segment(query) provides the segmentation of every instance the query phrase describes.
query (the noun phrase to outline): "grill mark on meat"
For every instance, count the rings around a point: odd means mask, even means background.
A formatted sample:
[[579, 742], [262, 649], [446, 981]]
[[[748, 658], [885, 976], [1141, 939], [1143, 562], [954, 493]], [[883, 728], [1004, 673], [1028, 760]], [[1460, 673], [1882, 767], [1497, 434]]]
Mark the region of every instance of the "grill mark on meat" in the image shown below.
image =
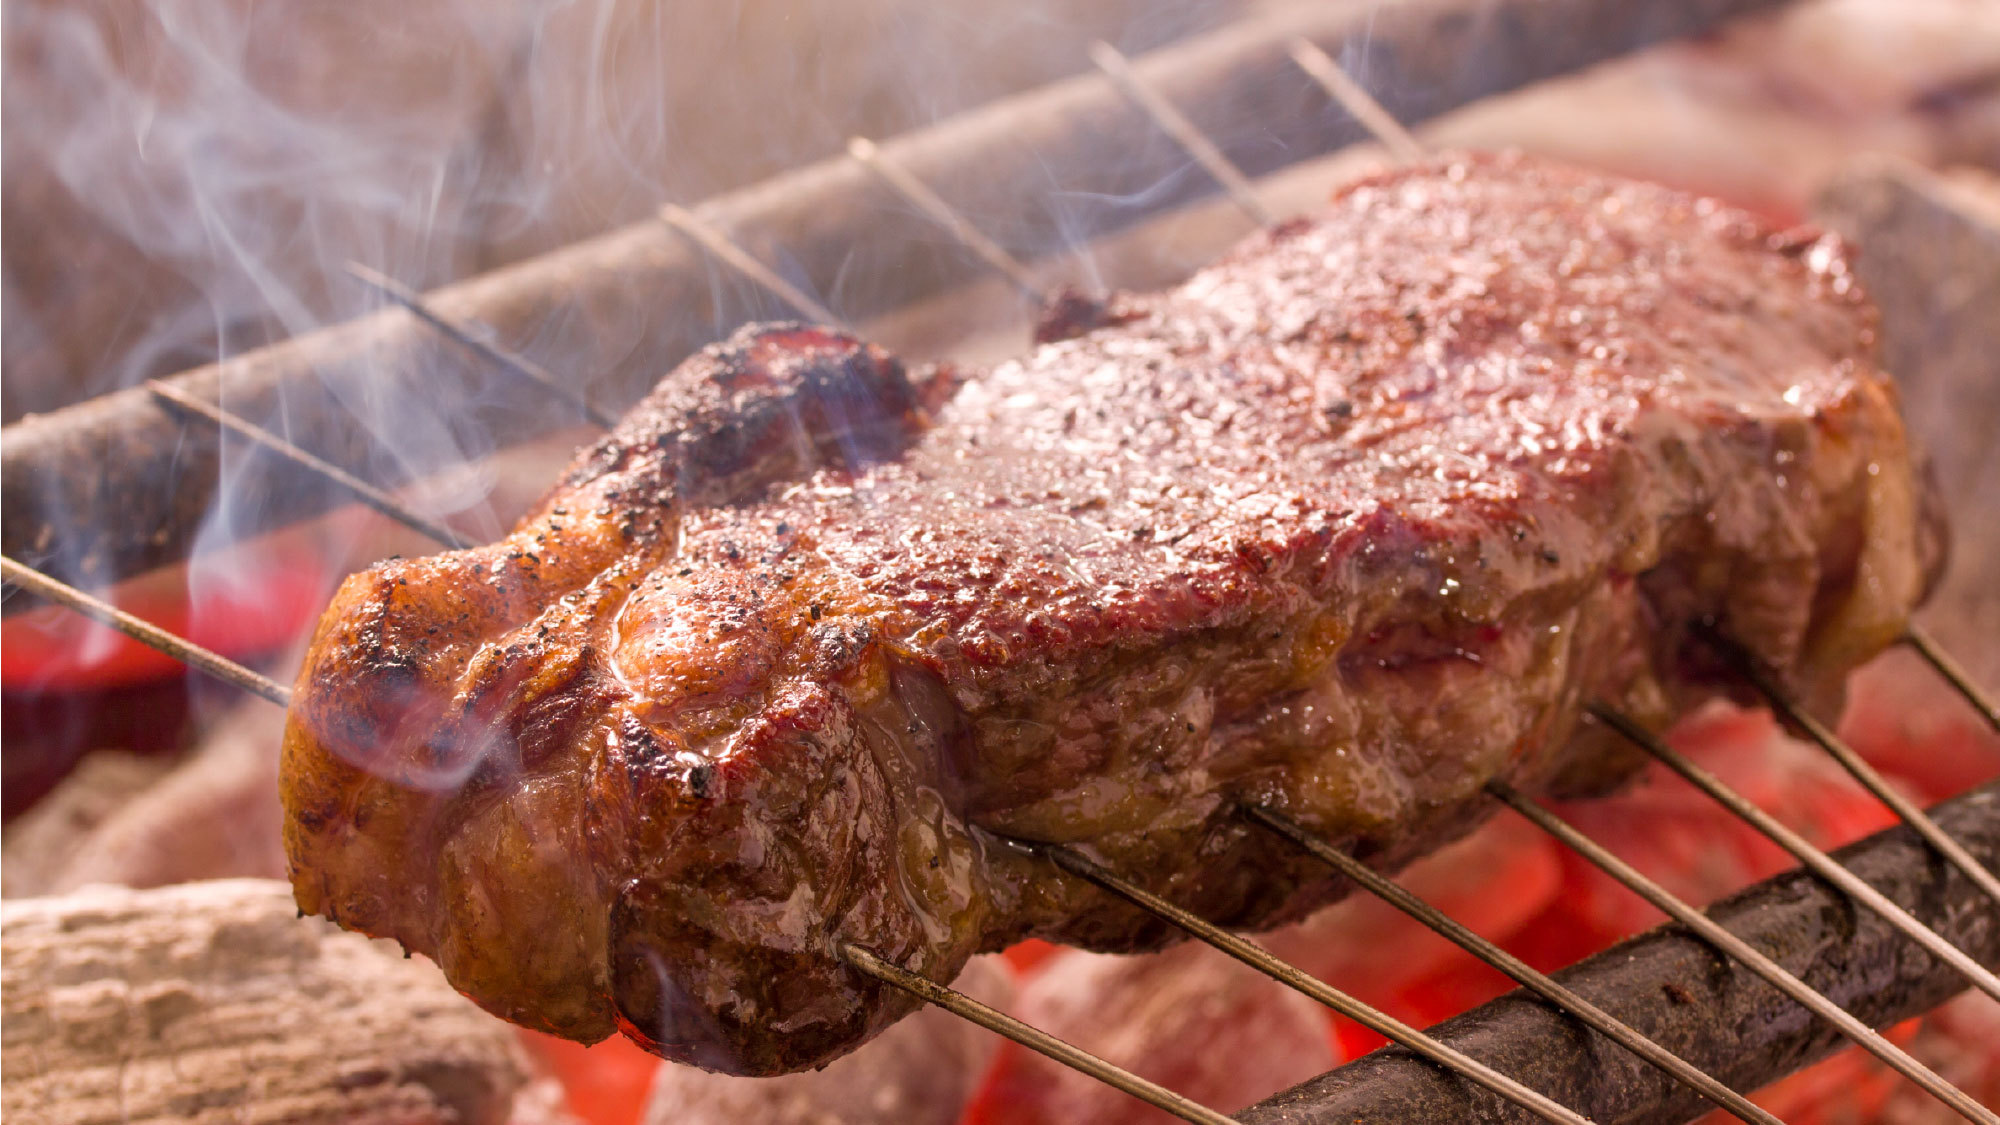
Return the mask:
[[[1269, 803], [1387, 869], [1466, 831], [1488, 813], [1487, 780], [1563, 795], [1600, 791], [1626, 778], [1637, 759], [1576, 714], [1599, 697], [1656, 726], [1719, 689], [1686, 640], [1691, 621], [1713, 617], [1811, 698], [1830, 699], [1846, 669], [1893, 638], [1935, 569], [1936, 538], [1887, 381], [1871, 364], [1872, 318], [1831, 238], [1774, 230], [1709, 201], [1521, 158], [1449, 159], [1354, 185], [1324, 213], [1259, 236], [1173, 292], [1057, 304], [1032, 355], [965, 380], [948, 368], [916, 375], [846, 334], [794, 325], [753, 327], [677, 369], [500, 545], [380, 566], [342, 586], [302, 671], [284, 751], [288, 849], [301, 905], [436, 956], [457, 987], [506, 1017], [588, 1042], [620, 1029], [666, 1057], [746, 1074], [823, 1064], [908, 1011], [909, 1000], [847, 970], [833, 950], [846, 940], [942, 981], [972, 955], [1032, 934], [1103, 949], [1144, 949], [1177, 936], [1161, 922], [999, 844], [1005, 834], [1074, 844], [1173, 901], [1230, 928], [1273, 926], [1344, 893], [1341, 882], [1239, 820], [1239, 803]], [[419, 766], [427, 747], [472, 760], [474, 784]]]

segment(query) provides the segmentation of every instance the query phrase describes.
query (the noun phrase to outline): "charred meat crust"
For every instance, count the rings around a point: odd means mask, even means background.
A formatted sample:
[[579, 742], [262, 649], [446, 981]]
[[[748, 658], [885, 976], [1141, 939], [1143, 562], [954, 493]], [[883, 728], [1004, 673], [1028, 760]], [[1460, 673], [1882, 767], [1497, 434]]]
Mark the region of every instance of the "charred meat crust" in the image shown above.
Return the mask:
[[1108, 950], [1170, 941], [1162, 924], [999, 843], [1003, 836], [1069, 843], [1220, 924], [1253, 929], [1296, 917], [1346, 889], [1239, 817], [1243, 802], [1268, 803], [1391, 868], [1476, 825], [1492, 777], [1544, 792], [1600, 792], [1628, 775], [1633, 760], [1578, 714], [1599, 698], [1658, 725], [1720, 690], [1687, 630], [1712, 618], [1813, 699], [1833, 698], [1845, 671], [1894, 637], [1934, 571], [1940, 538], [1886, 378], [1872, 365], [1873, 320], [1834, 238], [1775, 230], [1710, 201], [1523, 158], [1452, 158], [1353, 185], [1323, 214], [1264, 233], [1177, 289], [1055, 308], [1032, 355], [958, 383], [950, 372], [911, 381], [890, 356], [837, 332], [795, 325], [750, 328], [678, 368], [501, 543], [356, 574], [328, 608], [300, 678], [283, 760], [288, 848], [300, 905], [436, 957], [458, 988], [508, 1018], [585, 1041], [622, 1029], [660, 1055], [719, 1070], [762, 1075], [824, 1064], [909, 1008], [839, 962], [843, 940], [945, 981], [974, 953], [1032, 934]]

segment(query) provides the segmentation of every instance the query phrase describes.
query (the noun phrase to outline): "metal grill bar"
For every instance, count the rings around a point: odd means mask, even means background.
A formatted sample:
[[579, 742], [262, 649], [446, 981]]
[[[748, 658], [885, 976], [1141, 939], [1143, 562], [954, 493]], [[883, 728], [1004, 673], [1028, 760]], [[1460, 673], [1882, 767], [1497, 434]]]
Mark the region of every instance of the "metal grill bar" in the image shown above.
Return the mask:
[[474, 331], [469, 325], [434, 310], [416, 291], [388, 276], [359, 263], [350, 261], [345, 268], [349, 274], [397, 304], [429, 326], [500, 367], [532, 382], [559, 398], [574, 405], [586, 419], [601, 428], [610, 429], [616, 420], [594, 405], [581, 390], [563, 382], [539, 364], [494, 342], [491, 330], [482, 326], [483, 331]]
[[1486, 786], [1492, 795], [1631, 890], [1833, 1026], [1854, 1043], [1937, 1098], [1966, 1120], [1991, 1125], [2000, 1125], [2000, 1115], [1982, 1106], [1928, 1067], [1829, 1000], [1779, 964], [1661, 886], [1567, 823], [1506, 783], [1495, 781]]
[[844, 326], [845, 322], [820, 303], [772, 270], [717, 230], [683, 207], [669, 203], [660, 208], [658, 214], [667, 224], [682, 232], [714, 256], [777, 296], [814, 322], [832, 326]]
[[2000, 733], [2000, 703], [1976, 685], [1962, 666], [1943, 649], [1922, 629], [1912, 626], [1902, 638], [1969, 703], [1977, 710], [1996, 733]]
[[1106, 42], [1094, 40], [1089, 49], [1090, 58], [1118, 87], [1140, 107], [1223, 187], [1235, 204], [1260, 227], [1272, 226], [1277, 220], [1257, 195], [1248, 178], [1208, 137], [1171, 103], [1136, 74], [1127, 58]]
[[964, 995], [886, 961], [860, 946], [849, 944], [841, 950], [846, 961], [857, 970], [996, 1033], [1196, 1125], [1236, 1125], [1235, 1119], [1207, 1108]]
[[1657, 759], [1793, 855], [1808, 868], [1895, 925], [1934, 956], [1947, 963], [1981, 991], [2000, 1000], [2000, 977], [1975, 961], [1874, 888], [1832, 860], [1829, 856], [1632, 720], [1613, 710], [1594, 703], [1588, 712], [1617, 730], [1622, 736]]
[[472, 546], [473, 542], [444, 525], [417, 514], [383, 490], [300, 448], [276, 434], [209, 403], [205, 403], [162, 381], [150, 380], [145, 384], [148, 390], [170, 408], [205, 419], [278, 455], [337, 485], [371, 508], [452, 549], [462, 549]]
[[273, 680], [204, 647], [195, 644], [85, 592], [47, 576], [7, 556], [0, 556], [0, 579], [62, 605], [82, 615], [114, 629], [200, 671], [283, 706], [289, 705], [290, 690]]
[[1249, 941], [1228, 932], [1118, 876], [1069, 848], [1011, 839], [1008, 842], [1106, 890], [1167, 921], [1227, 955], [1441, 1065], [1546, 1120], [1571, 1125], [1585, 1125], [1589, 1119], [1390, 1016], [1301, 971]]
[[1282, 836], [1374, 894], [1658, 1068], [1670, 1074], [1743, 1121], [1769, 1125], [1783, 1125], [1778, 1118], [1543, 973], [1536, 970], [1398, 884], [1279, 813], [1264, 807], [1246, 808], [1248, 819]]
[[1755, 688], [1773, 710], [1820, 747], [1859, 782], [1996, 902], [2000, 902], [2000, 880], [1906, 796], [1896, 790], [1886, 779], [1823, 723], [1805, 711], [1781, 688], [1774, 678], [1742, 647], [1710, 630], [1703, 630], [1709, 643], [1727, 659], [1734, 670]]
[[931, 218], [989, 266], [1007, 278], [1030, 300], [1041, 300], [1042, 289], [1026, 266], [954, 210], [925, 183], [882, 155], [879, 148], [871, 139], [857, 136], [848, 141], [848, 151], [854, 159]]
[[1307, 39], [1297, 37], [1288, 44], [1288, 52], [1296, 63], [1323, 88], [1344, 109], [1378, 139], [1398, 162], [1408, 163], [1422, 159], [1428, 150], [1415, 136], [1391, 115], [1357, 82], [1335, 63], [1327, 53]]

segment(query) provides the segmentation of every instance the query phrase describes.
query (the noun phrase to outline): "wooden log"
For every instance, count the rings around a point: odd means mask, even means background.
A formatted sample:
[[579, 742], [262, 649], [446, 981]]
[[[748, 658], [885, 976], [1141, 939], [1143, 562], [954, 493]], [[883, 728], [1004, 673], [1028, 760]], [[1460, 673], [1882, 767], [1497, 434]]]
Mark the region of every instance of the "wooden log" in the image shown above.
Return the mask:
[[498, 1125], [509, 1120], [523, 1096], [539, 1094], [514, 1031], [456, 994], [429, 961], [403, 959], [393, 945], [338, 931], [321, 919], [300, 917], [284, 882], [226, 879], [141, 892], [100, 886], [53, 898], [7, 900], [0, 908], [0, 1021], [4, 1021], [4, 1053], [0, 1053], [0, 1108], [17, 1125], [142, 1125], [152, 1122], [314, 1125], [370, 1121], [417, 1125]]

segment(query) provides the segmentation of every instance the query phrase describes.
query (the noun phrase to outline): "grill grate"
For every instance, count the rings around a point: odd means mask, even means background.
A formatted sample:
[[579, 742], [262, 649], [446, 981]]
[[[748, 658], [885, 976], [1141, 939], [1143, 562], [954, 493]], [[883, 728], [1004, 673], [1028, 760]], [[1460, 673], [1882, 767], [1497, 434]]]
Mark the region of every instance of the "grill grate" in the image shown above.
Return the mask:
[[1778, 1119], [1725, 1085], [1613, 1017], [1572, 990], [1536, 970], [1394, 882], [1273, 810], [1255, 807], [1246, 813], [1254, 822], [1280, 834], [1359, 885], [1624, 1047], [1702, 1094], [1743, 1121], [1775, 1125]]
[[1805, 866], [1887, 920], [1988, 995], [2000, 1001], [2000, 978], [1925, 926], [1911, 914], [1837, 864], [1815, 846], [1624, 715], [1600, 706], [1591, 706], [1591, 713], [1675, 772], [1798, 859]]
[[[424, 302], [451, 323], [480, 329], [468, 339], [393, 307], [169, 378], [181, 390], [285, 434], [292, 442], [389, 490], [438, 469], [428, 448], [387, 447], [349, 411], [354, 402], [432, 401], [442, 387], [479, 415], [481, 446], [513, 447], [569, 425], [576, 416], [522, 390], [520, 365], [502, 361], [485, 341], [563, 362], [562, 378], [609, 412], [641, 396], [660, 373], [750, 314], [778, 311], [761, 287], [717, 286], [718, 264], [699, 244], [657, 217], [429, 293]], [[1663, 6], [1608, 0], [1402, 0], [1387, 4], [1298, 5], [1254, 16], [1135, 61], [1131, 68], [1209, 134], [1247, 176], [1261, 176], [1367, 137], [1287, 55], [1287, 45], [1303, 37], [1343, 62], [1361, 60], [1394, 96], [1389, 108], [1410, 122], [1779, 4], [1783, 0], [1686, 0]], [[302, 521], [348, 500], [350, 494], [293, 462], [250, 447], [242, 465], [225, 464], [216, 428], [189, 425], [140, 387], [11, 425], [0, 448], [0, 551], [73, 584], [94, 587], [186, 558], [191, 551]], [[979, 220], [988, 237], [1022, 262], [1062, 261], [1074, 248], [1214, 194], [1212, 184], [1107, 75], [1089, 72], [878, 143], [881, 157]], [[771, 265], [782, 246], [782, 274], [844, 317], [858, 322], [988, 276], [988, 261], [938, 237], [932, 216], [900, 195], [864, 162], [843, 154], [701, 203], [698, 217]], [[230, 520], [213, 522], [221, 479], [231, 481]]]
[[[1671, 893], [1513, 787], [1495, 780], [1488, 793], [1802, 1006], [1968, 1121], [2000, 1125], [1999, 1117], [1738, 935]], [[1739, 1119], [1769, 1125], [1779, 1120], [1720, 1081], [1547, 975], [1539, 973], [1395, 883], [1272, 809], [1243, 809], [1248, 821], [1281, 836]], [[1424, 1032], [1410, 1027], [1134, 884], [1067, 847], [1028, 841], [1002, 841], [1101, 887], [1546, 1121], [1580, 1125], [1591, 1120]], [[2000, 1000], [2000, 977], [1887, 896], [1617, 711], [1592, 704], [1588, 711], [1799, 859], [1806, 868], [1890, 924], [1980, 990]], [[1211, 1125], [1235, 1121], [856, 946], [842, 950], [854, 969], [961, 1016], [1190, 1122]], [[1785, 721], [1822, 748], [1992, 901], [2000, 904], [2000, 878], [1795, 702], [1737, 646], [1710, 631], [1705, 638]], [[289, 704], [289, 688], [8, 557], [0, 556], [0, 578], [65, 606], [280, 706]], [[460, 534], [412, 511], [386, 492], [252, 422], [167, 383], [154, 381], [147, 390], [170, 409], [247, 439], [449, 548], [470, 545]], [[1210, 174], [1240, 210], [1262, 227], [1276, 222], [1242, 169], [1112, 47], [1096, 42], [1090, 58], [1130, 100]], [[588, 397], [533, 362], [494, 343], [495, 333], [440, 312], [418, 294], [365, 266], [352, 265], [351, 273], [451, 341], [564, 400], [601, 428], [613, 423]], [[848, 147], [853, 160], [955, 237], [963, 247], [1032, 298], [1042, 292], [1029, 269], [870, 141], [856, 137]], [[658, 216], [707, 253], [815, 321], [838, 325], [842, 320], [696, 213], [669, 203]], [[1296, 65], [1401, 160], [1421, 155], [1423, 147], [1315, 44], [1296, 38], [1286, 48]], [[2000, 732], [2000, 711], [1933, 640], [1914, 629], [1902, 639]]]
[[1950, 1083], [1747, 942], [1727, 930], [1534, 801], [1503, 783], [1490, 784], [1489, 791], [1504, 803], [1700, 937], [1839, 1030], [1845, 1037], [1924, 1089], [1968, 1121], [1992, 1123], [2000, 1118]]
[[[1932, 847], [1957, 867], [1996, 903], [2000, 903], [2000, 880], [1980, 863], [1841, 739], [1826, 725], [1801, 709], [1743, 649], [1711, 633], [1711, 643], [1722, 651], [1740, 675], [1756, 689], [1773, 711], [1822, 749]], [[1947, 675], [1946, 680], [2000, 732], [2000, 717], [1983, 698], [1968, 680]], [[1942, 651], [1920, 630], [1913, 627], [1905, 641], [1920, 653], [1942, 656]]]
[[1224, 930], [1122, 878], [1070, 848], [1009, 841], [1050, 861], [1055, 867], [1086, 880], [1179, 927], [1193, 937], [1352, 1020], [1498, 1094], [1544, 1120], [1563, 1125], [1578, 1125], [1589, 1120], [1455, 1049], [1358, 1000], [1270, 954], [1257, 944]]

